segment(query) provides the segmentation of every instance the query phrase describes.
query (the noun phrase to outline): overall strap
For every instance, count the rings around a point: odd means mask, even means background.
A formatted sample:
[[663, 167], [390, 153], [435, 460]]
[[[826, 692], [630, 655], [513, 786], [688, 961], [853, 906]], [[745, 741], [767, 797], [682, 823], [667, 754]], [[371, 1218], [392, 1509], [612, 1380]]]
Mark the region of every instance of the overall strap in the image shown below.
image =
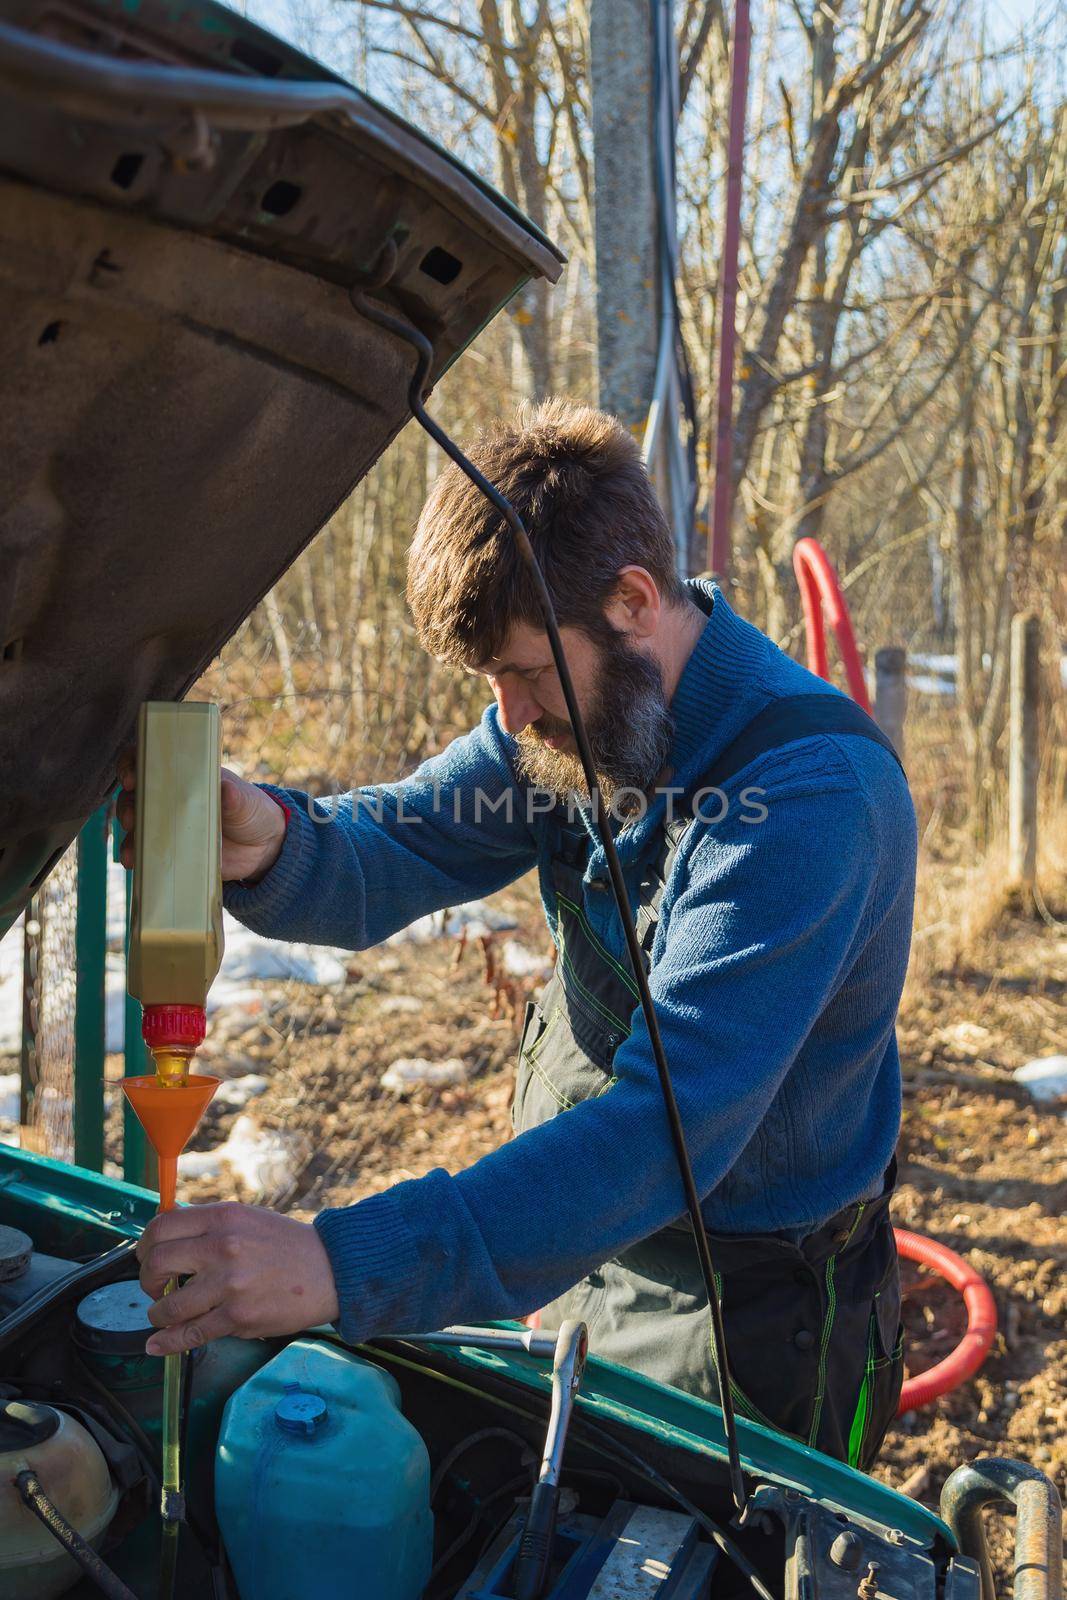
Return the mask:
[[694, 803], [702, 791], [721, 787], [762, 755], [819, 734], [846, 735], [864, 738], [884, 748], [905, 770], [891, 740], [856, 702], [841, 694], [805, 693], [774, 700], [753, 718], [676, 801], [674, 820], [663, 829], [661, 848], [642, 878], [636, 923], [639, 941], [647, 961], [659, 916], [659, 905], [673, 862], [694, 815]]

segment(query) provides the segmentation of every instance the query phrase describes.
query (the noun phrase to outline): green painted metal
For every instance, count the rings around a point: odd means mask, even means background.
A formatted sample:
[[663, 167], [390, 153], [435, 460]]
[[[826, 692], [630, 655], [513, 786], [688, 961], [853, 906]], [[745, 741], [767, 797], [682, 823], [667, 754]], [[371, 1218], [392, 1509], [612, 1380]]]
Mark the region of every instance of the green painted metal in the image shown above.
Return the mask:
[[[145, 1137], [142, 1125], [124, 1097], [123, 1114], [123, 1176], [127, 1182], [150, 1189], [158, 1189], [158, 1169], [155, 1156]], [[126, 993], [124, 1000], [124, 1072], [127, 1077], [145, 1075], [153, 1072], [153, 1062], [141, 1035], [141, 1006], [135, 998]], [[124, 958], [128, 968], [132, 890], [132, 875], [128, 871], [125, 875], [125, 913]], [[118, 861], [123, 832], [115, 818], [113, 832], [114, 859]]]
[[[122, 1239], [139, 1236], [156, 1211], [156, 1196], [152, 1191], [39, 1156], [0, 1146], [0, 1222], [24, 1228], [45, 1252], [72, 1255], [107, 1249]], [[738, 1419], [744, 1469], [757, 1478], [799, 1490], [831, 1509], [897, 1529], [929, 1546], [940, 1540], [953, 1551], [958, 1545], [946, 1524], [933, 1512], [871, 1478], [756, 1423]], [[594, 1357], [587, 1364], [577, 1407], [592, 1419], [628, 1427], [661, 1443], [727, 1464], [721, 1414], [716, 1406]], [[477, 1385], [479, 1373], [502, 1377], [544, 1398], [550, 1391], [550, 1373], [546, 1364], [521, 1353], [434, 1346], [459, 1381]], [[505, 1322], [486, 1326], [517, 1327]]]
[[98, 808], [82, 827], [77, 839], [77, 901], [75, 939], [76, 985], [74, 1060], [74, 1159], [76, 1164], [102, 1172], [104, 1149], [105, 1000], [107, 852], [109, 805]]
[[26, 906], [23, 934], [22, 1025], [20, 1048], [19, 1124], [26, 1127], [30, 1121], [37, 1076], [37, 1038], [40, 1020], [38, 1013], [40, 990], [41, 924], [42, 907], [40, 897], [34, 894]]
[[9, 1147], [0, 1147], [0, 1221], [29, 1233], [39, 1251], [74, 1258], [108, 1250], [125, 1239], [138, 1237], [157, 1210], [158, 1197], [152, 1192], [84, 1168]]

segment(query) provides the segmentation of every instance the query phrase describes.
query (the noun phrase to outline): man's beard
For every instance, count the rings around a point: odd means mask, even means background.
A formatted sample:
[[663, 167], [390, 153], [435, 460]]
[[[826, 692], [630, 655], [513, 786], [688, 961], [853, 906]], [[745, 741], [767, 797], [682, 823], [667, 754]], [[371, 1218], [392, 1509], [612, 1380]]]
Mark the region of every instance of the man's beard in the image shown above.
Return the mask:
[[[597, 685], [593, 702], [584, 718], [603, 802], [611, 808], [622, 790], [632, 790], [643, 796], [651, 790], [666, 764], [674, 729], [657, 662], [630, 646], [621, 634], [600, 643]], [[577, 753], [553, 749], [544, 742], [546, 737], [571, 735], [570, 723], [546, 714], [517, 736], [519, 776], [534, 788], [558, 794], [561, 798], [573, 793], [587, 795], [585, 776]], [[637, 795], [622, 797], [616, 810], [623, 815], [638, 810]]]

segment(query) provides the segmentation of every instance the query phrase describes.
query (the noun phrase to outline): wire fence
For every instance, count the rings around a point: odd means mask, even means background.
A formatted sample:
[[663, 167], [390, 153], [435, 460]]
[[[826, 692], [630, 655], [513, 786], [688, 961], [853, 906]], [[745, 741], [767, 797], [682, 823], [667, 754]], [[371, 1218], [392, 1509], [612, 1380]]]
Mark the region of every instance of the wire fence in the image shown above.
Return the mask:
[[21, 1146], [68, 1161], [74, 1158], [74, 1080], [75, 1024], [78, 978], [76, 956], [77, 886], [77, 846], [70, 846], [31, 903], [24, 920], [23, 1027], [19, 1120], [22, 1127]]

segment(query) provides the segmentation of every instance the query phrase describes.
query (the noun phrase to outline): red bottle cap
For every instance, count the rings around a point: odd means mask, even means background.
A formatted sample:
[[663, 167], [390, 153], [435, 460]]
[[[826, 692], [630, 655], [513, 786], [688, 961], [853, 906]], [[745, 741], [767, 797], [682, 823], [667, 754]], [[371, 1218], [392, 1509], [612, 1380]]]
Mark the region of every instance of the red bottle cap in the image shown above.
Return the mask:
[[176, 1004], [157, 1004], [143, 1007], [142, 1036], [148, 1048], [185, 1047], [195, 1049], [203, 1042], [206, 1032], [206, 1012], [203, 1006]]

